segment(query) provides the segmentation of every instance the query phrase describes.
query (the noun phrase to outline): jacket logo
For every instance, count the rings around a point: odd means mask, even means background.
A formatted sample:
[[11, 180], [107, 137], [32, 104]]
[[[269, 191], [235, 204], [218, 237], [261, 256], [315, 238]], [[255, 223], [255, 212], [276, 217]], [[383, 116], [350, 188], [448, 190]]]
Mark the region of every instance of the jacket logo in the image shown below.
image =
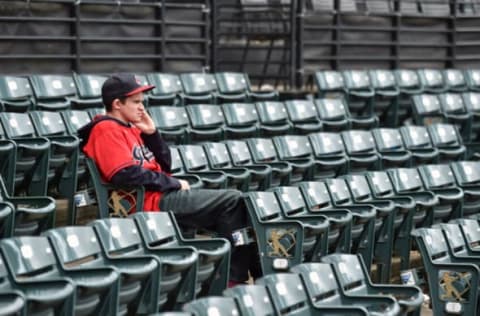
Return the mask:
[[132, 152], [133, 158], [134, 160], [139, 162], [139, 165], [142, 166], [145, 160], [147, 161], [151, 161], [154, 157], [153, 153], [145, 146], [143, 146], [135, 145], [133, 149], [133, 154]]

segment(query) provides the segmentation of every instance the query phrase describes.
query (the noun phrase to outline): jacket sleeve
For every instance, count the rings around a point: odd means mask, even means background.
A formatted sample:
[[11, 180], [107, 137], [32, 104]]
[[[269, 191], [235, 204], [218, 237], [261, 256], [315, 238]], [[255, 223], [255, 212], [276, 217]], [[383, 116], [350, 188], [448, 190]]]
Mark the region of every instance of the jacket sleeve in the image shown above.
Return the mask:
[[115, 173], [111, 179], [111, 183], [119, 185], [123, 185], [126, 183], [133, 185], [143, 185], [146, 190], [153, 191], [157, 191], [164, 192], [172, 190], [176, 190], [180, 189], [181, 185], [178, 179], [176, 179], [162, 172], [157, 172], [145, 169], [140, 166], [136, 165], [132, 165], [122, 169]]
[[170, 150], [168, 146], [157, 131], [149, 135], [142, 133], [141, 136], [145, 144], [153, 153], [156, 160], [160, 165], [163, 171], [169, 173], [171, 172], [171, 155]]

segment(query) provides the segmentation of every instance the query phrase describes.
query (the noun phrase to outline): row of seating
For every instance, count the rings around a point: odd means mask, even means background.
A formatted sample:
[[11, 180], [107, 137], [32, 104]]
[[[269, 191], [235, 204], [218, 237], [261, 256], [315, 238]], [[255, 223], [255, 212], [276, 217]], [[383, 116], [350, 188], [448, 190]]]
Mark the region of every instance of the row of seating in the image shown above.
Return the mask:
[[197, 299], [184, 305], [183, 309], [186, 313], [181, 315], [207, 316], [218, 315], [236, 315], [240, 316], [261, 315], [388, 315], [420, 315], [423, 298], [421, 290], [417, 286], [395, 285], [389, 285], [374, 283], [370, 280], [368, 271], [359, 256], [346, 254], [334, 254], [323, 257], [321, 263], [307, 263], [296, 265], [286, 272], [267, 275], [259, 279], [252, 285], [242, 285], [226, 290], [222, 296], [214, 296]]
[[415, 124], [422, 125], [428, 125], [437, 122], [441, 122], [453, 124], [458, 126], [464, 142], [478, 142], [480, 137], [479, 132], [479, 124], [480, 94], [477, 92], [465, 92], [463, 93], [421, 94], [413, 96], [413, 100], [412, 119]]
[[447, 223], [416, 229], [412, 233], [420, 251], [425, 271], [428, 276], [428, 286], [431, 294], [433, 314], [437, 315], [444, 314], [452, 314], [475, 315], [480, 312], [478, 283], [480, 279], [480, 251], [478, 247], [480, 240], [480, 227], [478, 213], [471, 218], [456, 219]]
[[183, 304], [201, 296], [220, 295], [227, 285], [230, 253], [230, 243], [224, 239], [186, 240], [181, 236], [173, 216], [169, 212], [153, 213], [141, 212], [129, 218], [113, 218], [94, 221], [88, 226], [69, 226], [52, 229], [39, 236], [4, 238], [0, 240], [0, 278], [2, 286], [0, 297], [0, 314], [5, 315], [130, 315], [154, 313], [159, 311], [179, 309]]
[[[79, 108], [102, 107], [101, 88], [104, 81], [109, 77], [105, 74], [81, 74], [73, 73], [72, 75], [64, 74], [50, 74], [46, 75], [40, 74], [25, 76], [0, 76], [0, 103], [3, 110], [21, 112], [32, 110], [60, 110], [70, 108]], [[150, 104], [163, 104], [212, 103], [222, 100], [229, 102], [241, 102], [257, 100], [274, 100], [278, 98], [278, 92], [274, 91], [266, 92], [256, 92], [252, 91], [248, 75], [243, 73], [220, 73], [216, 74], [200, 73], [186, 73], [181, 75], [161, 73], [137, 74], [138, 81], [145, 85], [150, 84], [157, 86], [154, 90], [147, 94], [146, 102]]]

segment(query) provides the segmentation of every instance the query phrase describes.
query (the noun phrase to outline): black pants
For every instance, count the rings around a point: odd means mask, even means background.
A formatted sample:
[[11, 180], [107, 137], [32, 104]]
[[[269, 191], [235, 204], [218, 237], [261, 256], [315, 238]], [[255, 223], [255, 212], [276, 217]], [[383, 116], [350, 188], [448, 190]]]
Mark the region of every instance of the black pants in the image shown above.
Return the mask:
[[165, 192], [161, 199], [160, 206], [161, 211], [170, 211], [174, 214], [177, 221], [181, 226], [192, 228], [200, 228], [215, 231], [221, 237], [228, 239], [232, 244], [232, 248], [230, 270], [230, 280], [240, 282], [248, 280], [248, 271], [250, 266], [257, 266], [256, 259], [257, 261], [256, 247], [248, 246], [233, 247], [232, 231], [248, 226], [248, 214], [240, 191], [232, 190], [221, 190], [193, 189], [183, 191], [182, 190]]

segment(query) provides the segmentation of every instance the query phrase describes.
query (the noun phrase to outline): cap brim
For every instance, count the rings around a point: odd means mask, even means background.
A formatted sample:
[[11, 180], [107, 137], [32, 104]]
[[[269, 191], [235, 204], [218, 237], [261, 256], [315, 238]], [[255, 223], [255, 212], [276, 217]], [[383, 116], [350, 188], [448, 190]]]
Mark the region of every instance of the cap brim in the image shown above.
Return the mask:
[[155, 88], [155, 86], [153, 85], [144, 85], [146, 86], [141, 86], [126, 94], [124, 95], [126, 96], [130, 96], [138, 93], [143, 92], [149, 91]]

